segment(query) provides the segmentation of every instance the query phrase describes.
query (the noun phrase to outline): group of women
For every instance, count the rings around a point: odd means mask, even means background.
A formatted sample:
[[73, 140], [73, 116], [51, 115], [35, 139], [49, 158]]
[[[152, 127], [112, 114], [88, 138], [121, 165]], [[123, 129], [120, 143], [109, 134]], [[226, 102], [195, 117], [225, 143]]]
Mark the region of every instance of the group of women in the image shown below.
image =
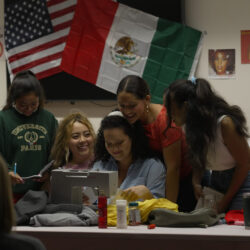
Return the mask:
[[206, 183], [216, 190], [224, 193], [224, 197], [217, 204], [216, 208], [218, 212], [224, 212], [230, 209], [242, 209], [242, 194], [250, 190], [250, 153], [247, 141], [248, 135], [245, 117], [239, 107], [230, 105], [212, 89], [210, 85], [205, 79], [179, 80], [172, 83], [163, 94], [164, 98], [164, 105], [151, 103], [148, 84], [139, 76], [129, 75], [122, 79], [117, 90], [117, 99], [118, 109], [105, 116], [96, 135], [92, 125], [86, 117], [79, 113], [70, 114], [62, 120], [58, 126], [56, 118], [43, 108], [44, 98], [41, 86], [33, 73], [29, 71], [24, 71], [16, 75], [10, 87], [6, 105], [0, 113], [0, 151], [8, 166], [9, 172], [13, 185], [14, 198], [18, 200], [28, 189], [40, 190], [49, 179], [49, 174], [35, 180], [22, 180], [24, 176], [35, 174], [50, 160], [54, 160], [54, 168], [93, 169], [118, 170], [118, 183], [124, 198], [130, 201], [164, 197], [173, 202], [177, 203], [180, 211], [188, 212], [194, 210], [197, 200], [202, 194], [202, 184]]

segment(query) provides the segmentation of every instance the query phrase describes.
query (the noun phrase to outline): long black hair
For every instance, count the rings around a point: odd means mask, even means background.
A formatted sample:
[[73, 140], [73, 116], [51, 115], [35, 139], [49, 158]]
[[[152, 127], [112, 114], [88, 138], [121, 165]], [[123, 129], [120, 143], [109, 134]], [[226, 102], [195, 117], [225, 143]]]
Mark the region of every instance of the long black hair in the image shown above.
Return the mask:
[[197, 167], [203, 169], [205, 168], [206, 158], [209, 143], [213, 142], [216, 138], [217, 119], [223, 115], [229, 116], [233, 121], [239, 135], [249, 137], [246, 125], [246, 120], [241, 108], [235, 105], [231, 106], [211, 88], [211, 85], [204, 79], [197, 79], [193, 81], [182, 79], [174, 82], [169, 86], [165, 93], [165, 105], [168, 111], [169, 120], [167, 128], [171, 127], [172, 116], [171, 111], [171, 101], [174, 101], [179, 108], [185, 105], [186, 107], [186, 118], [185, 127], [186, 139], [189, 150], [189, 157], [193, 167]]
[[3, 110], [10, 109], [17, 99], [21, 97], [26, 95], [31, 92], [34, 92], [37, 97], [39, 97], [39, 108], [41, 108], [44, 106], [45, 98], [43, 89], [39, 81], [33, 72], [29, 70], [25, 70], [20, 72], [16, 74], [9, 88], [6, 105], [3, 108]]
[[130, 93], [134, 95], [139, 99], [141, 100], [146, 98], [147, 95], [150, 95], [150, 92], [149, 87], [146, 81], [142, 78], [136, 75], [128, 75], [124, 77], [120, 82], [117, 89], [117, 95], [118, 97], [119, 93], [124, 91], [125, 92]]
[[111, 115], [105, 117], [102, 121], [99, 129], [97, 135], [95, 147], [95, 162], [100, 160], [104, 162], [109, 160], [110, 156], [105, 146], [104, 130], [109, 129], [118, 128], [122, 129], [127, 136], [131, 139], [132, 145], [131, 151], [132, 157], [133, 162], [138, 159], [144, 159], [149, 158], [154, 156], [154, 154], [150, 148], [149, 145], [148, 139], [145, 134], [140, 122], [137, 122], [132, 125], [122, 116], [118, 115]]

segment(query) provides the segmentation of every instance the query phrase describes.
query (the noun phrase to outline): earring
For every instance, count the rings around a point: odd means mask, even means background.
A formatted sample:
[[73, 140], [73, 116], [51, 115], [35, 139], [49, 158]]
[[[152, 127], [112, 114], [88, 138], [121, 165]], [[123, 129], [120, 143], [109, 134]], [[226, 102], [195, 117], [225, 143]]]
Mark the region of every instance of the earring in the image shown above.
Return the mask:
[[150, 106], [146, 105], [146, 112], [149, 113], [149, 107]]

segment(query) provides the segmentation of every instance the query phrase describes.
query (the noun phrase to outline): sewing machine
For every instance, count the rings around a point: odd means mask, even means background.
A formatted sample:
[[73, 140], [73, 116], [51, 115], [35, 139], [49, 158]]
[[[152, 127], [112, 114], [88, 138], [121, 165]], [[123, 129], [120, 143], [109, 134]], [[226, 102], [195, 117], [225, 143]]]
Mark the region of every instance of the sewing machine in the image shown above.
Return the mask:
[[118, 187], [118, 175], [117, 171], [102, 171], [84, 170], [62, 169], [56, 169], [51, 172], [51, 182], [50, 199], [50, 203], [67, 203], [82, 204], [82, 197], [83, 187], [91, 187], [96, 193], [97, 196], [99, 191], [103, 191], [106, 196], [109, 197], [115, 195]]

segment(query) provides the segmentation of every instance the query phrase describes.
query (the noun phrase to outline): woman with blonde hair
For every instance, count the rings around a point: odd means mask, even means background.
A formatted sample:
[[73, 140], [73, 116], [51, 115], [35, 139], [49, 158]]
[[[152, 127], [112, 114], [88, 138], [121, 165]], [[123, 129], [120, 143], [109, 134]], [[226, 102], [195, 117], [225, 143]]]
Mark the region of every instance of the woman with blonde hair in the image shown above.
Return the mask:
[[52, 148], [51, 157], [54, 161], [54, 167], [57, 168], [59, 167], [75, 169], [90, 169], [94, 160], [94, 149], [95, 133], [93, 127], [88, 118], [81, 114], [82, 113], [76, 112], [78, 113], [73, 113], [67, 116], [60, 122], [57, 133], [56, 137], [55, 142]]
[[11, 234], [12, 228], [15, 224], [15, 217], [13, 205], [13, 199], [10, 178], [7, 169], [7, 164], [0, 154], [0, 236], [1, 234], [0, 241], [0, 249], [6, 249], [10, 250], [15, 249], [28, 249], [41, 250], [45, 250], [45, 248], [41, 242], [37, 239], [30, 236], [20, 234], [12, 233]]

